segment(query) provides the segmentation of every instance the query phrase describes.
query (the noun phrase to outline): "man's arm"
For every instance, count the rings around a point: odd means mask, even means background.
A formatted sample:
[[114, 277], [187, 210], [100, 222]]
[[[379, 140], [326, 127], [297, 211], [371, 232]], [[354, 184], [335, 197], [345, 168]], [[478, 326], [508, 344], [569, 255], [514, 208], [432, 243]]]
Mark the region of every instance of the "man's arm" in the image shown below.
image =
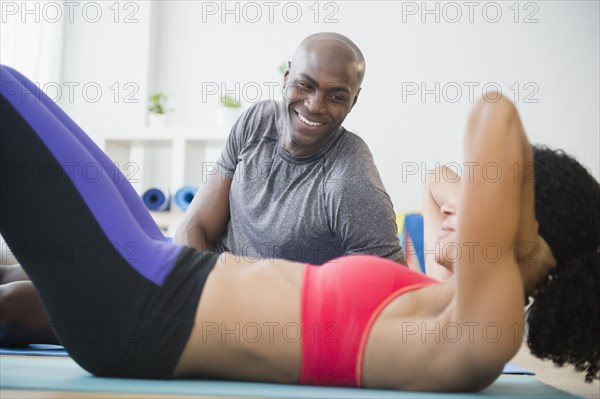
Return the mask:
[[248, 132], [252, 130], [253, 125], [249, 120], [249, 116], [256, 107], [252, 107], [241, 115], [233, 126], [217, 163], [217, 173], [207, 176], [206, 181], [201, 186], [187, 210], [183, 220], [178, 227], [173, 240], [177, 243], [187, 245], [203, 251], [214, 251], [216, 242], [225, 231], [230, 219], [230, 211], [229, 194], [234, 174], [237, 166], [238, 156], [246, 141]]
[[249, 135], [256, 127], [262, 117], [264, 108], [268, 106], [267, 102], [261, 102], [243, 112], [233, 126], [217, 163], [217, 173], [208, 175], [192, 201], [175, 233], [175, 242], [193, 247], [202, 251], [214, 251], [218, 239], [225, 231], [230, 220], [229, 193], [233, 177], [239, 161], [239, 155], [249, 139]]
[[216, 173], [207, 177], [207, 181], [202, 186], [191, 203], [183, 219], [176, 232], [174, 241], [177, 243], [187, 245], [203, 251], [214, 251], [216, 242], [220, 236], [224, 233], [230, 218], [229, 195], [232, 179], [233, 178], [220, 173]]

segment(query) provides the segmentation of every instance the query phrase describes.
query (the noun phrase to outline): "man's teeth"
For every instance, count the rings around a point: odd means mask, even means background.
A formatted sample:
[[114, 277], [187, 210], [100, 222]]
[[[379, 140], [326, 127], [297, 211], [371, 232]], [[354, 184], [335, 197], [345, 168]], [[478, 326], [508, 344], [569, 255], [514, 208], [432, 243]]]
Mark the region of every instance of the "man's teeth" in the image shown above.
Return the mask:
[[324, 124], [322, 123], [314, 122], [307, 119], [302, 116], [303, 115], [297, 114], [300, 120], [306, 124], [310, 126], [320, 126]]

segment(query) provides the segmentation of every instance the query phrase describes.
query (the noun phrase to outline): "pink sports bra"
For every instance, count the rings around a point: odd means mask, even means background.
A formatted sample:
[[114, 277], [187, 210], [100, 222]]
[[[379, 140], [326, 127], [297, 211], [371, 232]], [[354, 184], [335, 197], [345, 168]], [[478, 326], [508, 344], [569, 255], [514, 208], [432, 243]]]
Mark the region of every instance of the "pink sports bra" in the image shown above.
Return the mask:
[[369, 333], [373, 324], [385, 306], [400, 295], [438, 282], [420, 273], [415, 272], [391, 260], [365, 255], [355, 255], [334, 259], [320, 266], [306, 264], [302, 293], [302, 355], [301, 384], [356, 386], [362, 386], [362, 360]]

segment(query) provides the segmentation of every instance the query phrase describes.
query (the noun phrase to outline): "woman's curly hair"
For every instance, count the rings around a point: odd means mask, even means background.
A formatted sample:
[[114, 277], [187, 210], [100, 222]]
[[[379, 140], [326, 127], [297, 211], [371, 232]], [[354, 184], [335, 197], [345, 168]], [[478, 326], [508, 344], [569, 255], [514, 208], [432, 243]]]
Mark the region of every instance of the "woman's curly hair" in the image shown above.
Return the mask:
[[543, 146], [534, 146], [535, 199], [536, 217], [539, 224], [539, 234], [547, 241], [557, 261], [557, 266], [543, 285], [528, 311], [528, 344], [533, 354], [541, 359], [550, 359], [558, 365], [573, 364], [577, 370], [586, 372], [586, 383], [600, 378], [600, 185], [584, 167], [563, 151], [550, 149]]

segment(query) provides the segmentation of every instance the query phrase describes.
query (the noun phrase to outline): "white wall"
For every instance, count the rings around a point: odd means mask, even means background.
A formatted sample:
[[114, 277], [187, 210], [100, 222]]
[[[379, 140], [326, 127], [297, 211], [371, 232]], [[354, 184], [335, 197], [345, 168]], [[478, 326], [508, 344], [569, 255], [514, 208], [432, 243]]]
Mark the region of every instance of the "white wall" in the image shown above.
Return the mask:
[[38, 1], [29, 4], [3, 1], [0, 5], [0, 63], [16, 68], [41, 88], [47, 87], [49, 92], [51, 87], [60, 86], [62, 46], [64, 25], [61, 20], [62, 14], [61, 8], [54, 3], [46, 1]]
[[[228, 2], [225, 6], [231, 13], [223, 13], [223, 2], [183, 1], [146, 1], [118, 2], [118, 19], [112, 2], [79, 2], [72, 22], [64, 20], [61, 80], [80, 84], [74, 102], [63, 97], [59, 103], [85, 128], [93, 132], [98, 129], [144, 126], [147, 93], [165, 90], [175, 111], [171, 116], [171, 125], [189, 127], [211, 132], [214, 128], [219, 96], [205, 90], [223, 85], [247, 97], [256, 95], [252, 88], [261, 88], [262, 99], [270, 96], [269, 87], [282, 81], [277, 67], [288, 59], [304, 36], [320, 31], [336, 31], [347, 35], [359, 45], [367, 59], [367, 71], [359, 101], [344, 125], [361, 136], [368, 143], [397, 210], [420, 210], [422, 172], [433, 168], [436, 163], [461, 162], [462, 137], [471, 100], [468, 85], [475, 86], [474, 96], [479, 98], [485, 85], [495, 85], [517, 104], [532, 142], [542, 142], [568, 150], [600, 178], [599, 98], [600, 88], [599, 1], [402, 2], [382, 1], [302, 2]], [[83, 85], [96, 82], [104, 92], [100, 102], [83, 99]], [[104, 13], [98, 22], [90, 23], [97, 3]], [[421, 98], [420, 85], [435, 92], [437, 82], [439, 99], [431, 93]], [[417, 87], [420, 93], [412, 96], [408, 89]], [[87, 16], [81, 12], [90, 3]], [[456, 87], [463, 89], [457, 99]], [[138, 102], [125, 102], [125, 96]]]
[[63, 19], [64, 27], [63, 57], [62, 64], [62, 83], [64, 91], [59, 103], [85, 130], [93, 134], [97, 130], [117, 127], [124, 128], [141, 126], [145, 124], [147, 104], [152, 21], [151, 2], [129, 2], [79, 1], [70, 10], [66, 8]]
[[[471, 11], [465, 3], [429, 2], [425, 6], [432, 14], [423, 13], [422, 2], [331, 2], [327, 9], [320, 3], [319, 23], [314, 22], [313, 2], [296, 2], [283, 12], [286, 3], [275, 3], [270, 23], [268, 6], [259, 1], [244, 9], [244, 3], [227, 3], [230, 14], [224, 13], [220, 2], [161, 2], [155, 85], [171, 94], [176, 113], [172, 117], [174, 123], [211, 128], [218, 97], [202, 90], [213, 83], [233, 89], [238, 81], [243, 95], [243, 87], [263, 87], [263, 99], [269, 96], [268, 84], [279, 81], [278, 65], [291, 55], [302, 38], [316, 31], [334, 31], [349, 35], [364, 52], [367, 62], [367, 72], [359, 102], [344, 125], [362, 136], [371, 148], [385, 184], [398, 210], [415, 210], [421, 207], [421, 172], [434, 166], [436, 162], [461, 162], [462, 136], [471, 102], [469, 86], [477, 98], [486, 84], [499, 88], [518, 105], [531, 140], [563, 148], [575, 155], [599, 177], [600, 148], [599, 135], [599, 2], [544, 1], [530, 2], [475, 2]], [[434, 94], [412, 95], [408, 90], [422, 85], [435, 92], [435, 82], [439, 82], [439, 101]], [[332, 12], [338, 23], [323, 23], [324, 16]], [[303, 15], [297, 23], [288, 22], [295, 18], [296, 4]], [[262, 18], [254, 24], [257, 9], [261, 10]]]

